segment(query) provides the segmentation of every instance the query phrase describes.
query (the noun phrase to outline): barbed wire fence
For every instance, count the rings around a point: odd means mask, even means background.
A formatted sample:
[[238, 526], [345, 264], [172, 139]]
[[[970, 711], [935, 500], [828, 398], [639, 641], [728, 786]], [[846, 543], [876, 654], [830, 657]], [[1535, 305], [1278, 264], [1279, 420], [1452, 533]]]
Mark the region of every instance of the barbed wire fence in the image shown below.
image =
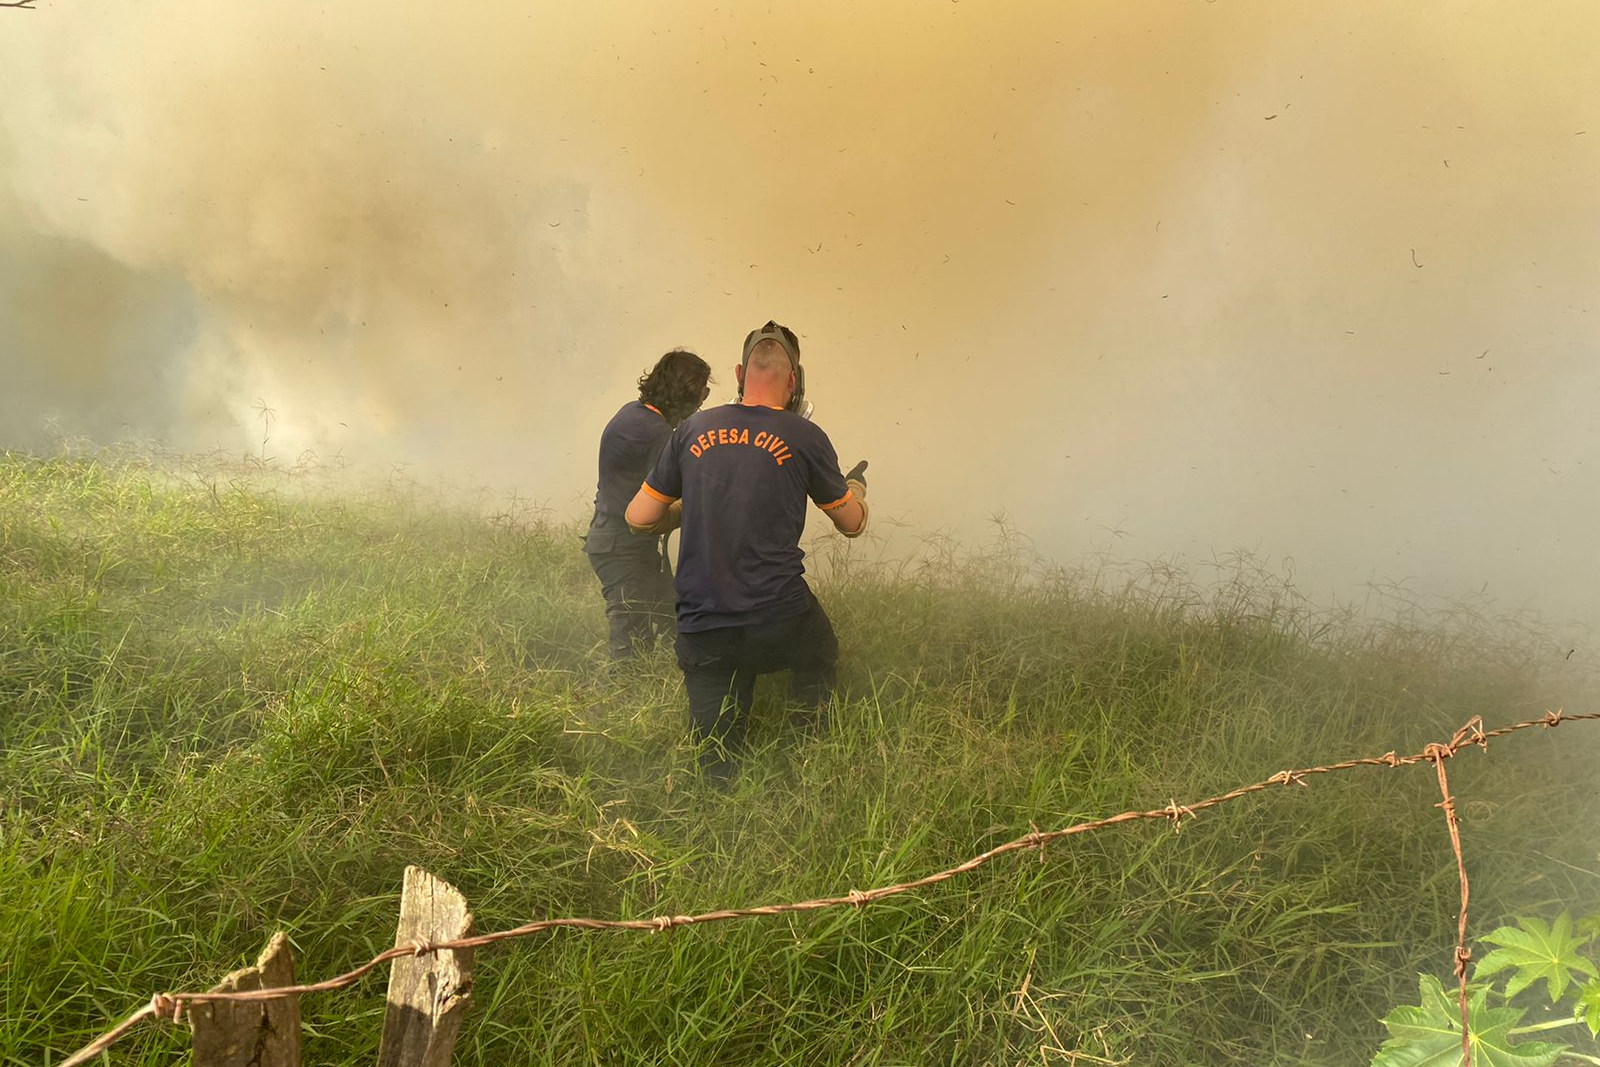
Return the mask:
[[[233, 981], [206, 992], [159, 992], [132, 1014], [58, 1065], [62, 1067], [80, 1067], [100, 1055], [149, 1018], [174, 1023], [188, 1016], [193, 1026], [196, 1007], [290, 1001], [303, 995], [347, 989], [382, 964], [457, 954], [558, 929], [660, 933], [679, 927], [816, 911], [838, 907], [859, 907], [943, 883], [1012, 853], [1036, 851], [1043, 861], [1048, 844], [1071, 837], [1137, 821], [1168, 820], [1176, 831], [1204, 811], [1279, 786], [1309, 787], [1308, 778], [1368, 767], [1400, 768], [1428, 762], [1434, 767], [1451, 844], [1458, 870], [1461, 896], [1454, 959], [1462, 1024], [1462, 1065], [1471, 1067], [1467, 974], [1472, 956], [1466, 944], [1470, 887], [1462, 846], [1455, 798], [1452, 794], [1445, 764], [1467, 747], [1485, 749], [1491, 740], [1533, 728], [1553, 728], [1568, 722], [1600, 720], [1600, 712], [1575, 714], [1558, 711], [1487, 731], [1476, 715], [1453, 734], [1449, 741], [1430, 743], [1417, 753], [1402, 756], [1391, 750], [1383, 755], [1279, 772], [1263, 780], [1184, 805], [1173, 799], [1164, 807], [1128, 811], [1051, 830], [1031, 826], [1030, 832], [976, 855], [959, 864], [910, 881], [802, 901], [628, 920], [571, 917], [536, 920], [509, 929], [472, 936], [444, 937], [407, 937], [406, 903], [402, 903], [401, 937], [394, 947], [340, 975], [313, 983], [241, 988]], [[380, 1064], [447, 1064], [454, 1035], [452, 1027], [439, 1058], [392, 1059], [380, 1052]], [[390, 1008], [403, 1007], [396, 999], [397, 967], [390, 986]], [[280, 1062], [298, 1063], [298, 1035], [294, 1036], [294, 1057]], [[463, 903], [456, 918], [471, 926]], [[213, 1067], [196, 1055], [195, 1067]], [[412, 868], [407, 875], [407, 898], [410, 894]], [[435, 884], [454, 894], [454, 889], [434, 879]]]

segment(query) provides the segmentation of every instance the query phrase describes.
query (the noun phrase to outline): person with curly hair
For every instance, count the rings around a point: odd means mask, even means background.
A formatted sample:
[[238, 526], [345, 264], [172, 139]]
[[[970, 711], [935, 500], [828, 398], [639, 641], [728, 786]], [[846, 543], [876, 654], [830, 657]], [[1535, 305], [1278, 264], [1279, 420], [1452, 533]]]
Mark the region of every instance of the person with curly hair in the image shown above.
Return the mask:
[[663, 355], [638, 381], [639, 399], [625, 404], [608, 423], [600, 438], [597, 489], [593, 517], [583, 545], [602, 588], [609, 628], [608, 652], [614, 661], [633, 657], [638, 645], [672, 629], [675, 597], [671, 567], [666, 557], [664, 536], [634, 534], [625, 520], [626, 507], [652, 468], [675, 427], [700, 408], [709, 394], [710, 366], [695, 353], [678, 348]]

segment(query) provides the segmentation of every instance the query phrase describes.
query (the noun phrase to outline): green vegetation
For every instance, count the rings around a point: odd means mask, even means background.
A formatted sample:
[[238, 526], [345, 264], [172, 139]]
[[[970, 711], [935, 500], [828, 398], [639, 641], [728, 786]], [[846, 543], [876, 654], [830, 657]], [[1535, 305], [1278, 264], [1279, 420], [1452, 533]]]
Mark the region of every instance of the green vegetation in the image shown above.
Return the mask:
[[[1525, 918], [1484, 935], [1483, 942], [1496, 947], [1471, 967], [1475, 983], [1467, 988], [1467, 1028], [1474, 1063], [1486, 1067], [1550, 1067], [1563, 1059], [1582, 1064], [1600, 1064], [1600, 1048], [1593, 1040], [1600, 1032], [1600, 971], [1584, 951], [1600, 937], [1600, 914], [1579, 922], [1576, 932], [1570, 915], [1563, 911], [1552, 924], [1537, 918]], [[1419, 979], [1420, 1005], [1396, 1007], [1383, 1021], [1389, 1033], [1372, 1067], [1416, 1067], [1428, 1064], [1459, 1064], [1462, 1058], [1460, 986], [1451, 994], [1435, 976], [1423, 975]], [[1522, 1024], [1527, 1008], [1512, 1003], [1523, 993], [1543, 982], [1553, 1017], [1537, 1023]], [[1569, 1041], [1581, 1041], [1583, 1027], [1587, 1027], [1586, 1052], [1568, 1044], [1524, 1039], [1530, 1034], [1564, 1030]], [[1497, 976], [1504, 980], [1503, 990], [1487, 980]]]
[[[812, 897], [917, 877], [1039, 827], [1203, 797], [1283, 769], [1440, 741], [1474, 713], [1495, 725], [1581, 700], [1560, 647], [1462, 615], [1375, 624], [1314, 611], [1246, 565], [1208, 588], [1153, 568], [1136, 582], [1037, 572], [1012, 549], [865, 569], [828, 544], [821, 590], [842, 638], [848, 695], [824, 738], [792, 737], [774, 684], [758, 698], [757, 752], [727, 792], [695, 779], [677, 673], [666, 650], [623, 672], [604, 669], [600, 598], [570, 528], [445, 508], [401, 489], [363, 496], [317, 492], [309, 479], [193, 461], [0, 455], [0, 1064], [38, 1066], [58, 1060], [160, 990], [201, 988], [255, 956], [275, 927], [290, 931], [304, 978], [332, 975], [389, 946], [403, 865], [417, 862], [462, 888], [485, 931], [544, 916], [636, 917]], [[1172, 827], [1151, 821], [1076, 838], [868, 908], [644, 934], [557, 933], [480, 951], [460, 1064], [1346, 1064], [1369, 1061], [1385, 1034], [1379, 1017], [1415, 991], [1415, 973], [1450, 976], [1458, 880], [1431, 770], [1368, 768], [1250, 797]], [[1503, 739], [1452, 761], [1477, 916], [1589, 911], [1600, 901], [1598, 727], [1577, 724]], [[367, 1064], [375, 1057], [384, 980], [373, 976], [351, 991], [306, 999], [307, 1064]], [[149, 1025], [117, 1047], [110, 1063], [182, 1063], [183, 1034]]]

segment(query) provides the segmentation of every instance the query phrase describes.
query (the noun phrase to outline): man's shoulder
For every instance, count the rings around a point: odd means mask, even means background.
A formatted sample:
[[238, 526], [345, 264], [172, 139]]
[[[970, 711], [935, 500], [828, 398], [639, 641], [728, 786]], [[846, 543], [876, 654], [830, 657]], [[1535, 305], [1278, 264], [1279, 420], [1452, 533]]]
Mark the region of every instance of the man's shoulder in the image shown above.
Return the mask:
[[730, 403], [702, 409], [691, 415], [680, 424], [679, 430], [687, 436], [692, 436], [708, 428], [714, 428], [727, 425], [730, 419], [737, 417], [742, 409], [742, 405]]
[[803, 440], [822, 445], [831, 445], [831, 440], [825, 430], [818, 424], [793, 413], [787, 413], [789, 417], [786, 421], [786, 427], [796, 440]]
[[638, 400], [633, 400], [622, 405], [607, 424], [607, 430], [625, 431], [635, 435], [640, 434], [648, 436], [657, 432], [669, 432], [670, 428], [661, 414]]
[[763, 419], [767, 430], [788, 443], [791, 448], [808, 452], [818, 449], [827, 449], [833, 446], [828, 435], [819, 425], [789, 410], [763, 409]]
[[790, 411], [758, 407], [735, 402], [704, 409], [690, 416], [680, 424], [677, 431], [679, 441], [691, 442], [707, 431], [747, 428], [753, 433], [760, 428], [795, 445], [831, 445], [831, 441], [821, 427]]

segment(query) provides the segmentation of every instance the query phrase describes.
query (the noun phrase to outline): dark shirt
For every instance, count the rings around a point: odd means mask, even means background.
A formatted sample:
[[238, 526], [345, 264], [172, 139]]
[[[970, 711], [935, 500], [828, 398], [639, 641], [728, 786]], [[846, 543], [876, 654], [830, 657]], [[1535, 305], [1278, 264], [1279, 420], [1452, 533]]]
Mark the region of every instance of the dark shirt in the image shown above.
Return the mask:
[[588, 551], [605, 553], [617, 547], [628, 548], [652, 543], [655, 539], [631, 534], [625, 520], [626, 508], [638, 491], [672, 432], [670, 425], [657, 409], [636, 400], [625, 404], [607, 424], [600, 438], [597, 493], [587, 546]]
[[823, 430], [789, 411], [731, 403], [692, 415], [673, 433], [643, 489], [664, 502], [682, 498], [683, 510], [676, 590], [678, 629], [691, 632], [776, 621], [798, 615], [809, 607], [813, 597], [802, 576], [804, 553], [798, 545], [805, 525], [807, 496], [825, 510], [840, 506], [850, 498], [834, 448]]

